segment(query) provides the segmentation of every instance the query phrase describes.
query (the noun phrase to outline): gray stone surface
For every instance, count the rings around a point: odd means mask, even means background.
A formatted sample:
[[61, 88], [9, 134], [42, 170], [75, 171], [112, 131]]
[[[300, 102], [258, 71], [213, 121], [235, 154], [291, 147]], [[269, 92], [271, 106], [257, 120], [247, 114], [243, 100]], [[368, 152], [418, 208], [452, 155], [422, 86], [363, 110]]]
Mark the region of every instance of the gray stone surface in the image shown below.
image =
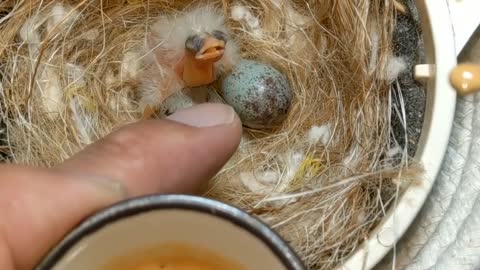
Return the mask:
[[[414, 156], [420, 136], [422, 130], [425, 108], [426, 97], [424, 87], [414, 79], [413, 73], [414, 67], [417, 63], [421, 62], [423, 58], [423, 41], [421, 37], [421, 31], [415, 7], [412, 5], [408, 5], [411, 10], [408, 14], [400, 14], [398, 15], [393, 38], [394, 46], [394, 54], [405, 59], [407, 64], [407, 72], [400, 74], [398, 81], [393, 83], [394, 97], [392, 106], [397, 107], [398, 111], [402, 111], [402, 106], [404, 109], [407, 130], [406, 134], [400, 115], [393, 113], [392, 118], [393, 136], [400, 146], [404, 147], [408, 147], [408, 152], [410, 156]], [[403, 107], [399, 101], [403, 98]]]

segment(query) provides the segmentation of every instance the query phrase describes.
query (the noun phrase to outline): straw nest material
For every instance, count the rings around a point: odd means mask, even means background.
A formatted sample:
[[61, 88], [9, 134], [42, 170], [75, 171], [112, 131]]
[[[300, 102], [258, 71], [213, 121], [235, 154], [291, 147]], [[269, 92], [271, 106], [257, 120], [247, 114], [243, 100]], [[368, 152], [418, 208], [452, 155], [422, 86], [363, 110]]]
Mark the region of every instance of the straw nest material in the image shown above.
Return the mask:
[[[241, 50], [242, 57], [270, 63], [287, 75], [294, 93], [293, 104], [283, 125], [274, 130], [245, 129], [241, 145], [234, 157], [212, 181], [206, 196], [236, 205], [264, 220], [289, 241], [310, 269], [329, 269], [345, 260], [365, 240], [395, 202], [402, 190], [420, 176], [420, 171], [409, 163], [408, 155], [392, 137], [390, 119], [393, 114], [403, 115], [401, 106], [391, 106], [396, 96], [390, 85], [405, 67], [401, 60], [392, 56], [392, 37], [396, 12], [403, 7], [393, 0], [335, 1], [331, 0], [299, 1], [275, 0], [245, 1], [218, 0], [208, 2], [224, 13], [225, 20]], [[6, 128], [5, 143], [1, 150], [8, 156], [7, 162], [45, 166], [54, 166], [117, 127], [141, 119], [142, 113], [138, 108], [139, 95], [138, 91], [146, 35], [159, 13], [177, 14], [191, 7], [192, 1], [151, 0], [147, 1], [125, 0], [98, 1], [4, 0], [0, 5], [0, 46], [2, 120]], [[194, 3], [201, 5], [207, 2], [202, 0]]]

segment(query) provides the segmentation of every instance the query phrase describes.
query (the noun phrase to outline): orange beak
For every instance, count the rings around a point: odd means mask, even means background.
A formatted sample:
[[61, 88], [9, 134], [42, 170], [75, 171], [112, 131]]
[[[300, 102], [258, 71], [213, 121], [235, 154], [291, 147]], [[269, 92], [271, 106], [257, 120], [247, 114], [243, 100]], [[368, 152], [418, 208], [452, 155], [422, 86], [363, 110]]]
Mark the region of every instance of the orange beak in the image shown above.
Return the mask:
[[209, 35], [204, 36], [206, 37], [196, 37], [189, 43], [187, 43], [186, 55], [183, 64], [183, 69], [180, 67], [180, 74], [187, 87], [196, 87], [206, 85], [211, 83], [216, 80], [215, 75], [214, 64], [223, 57], [225, 48], [225, 41]]
[[221, 59], [223, 57], [225, 46], [225, 42], [214, 37], [209, 36], [204, 39], [204, 44], [200, 50], [195, 56], [195, 59], [199, 61], [209, 61], [214, 63]]

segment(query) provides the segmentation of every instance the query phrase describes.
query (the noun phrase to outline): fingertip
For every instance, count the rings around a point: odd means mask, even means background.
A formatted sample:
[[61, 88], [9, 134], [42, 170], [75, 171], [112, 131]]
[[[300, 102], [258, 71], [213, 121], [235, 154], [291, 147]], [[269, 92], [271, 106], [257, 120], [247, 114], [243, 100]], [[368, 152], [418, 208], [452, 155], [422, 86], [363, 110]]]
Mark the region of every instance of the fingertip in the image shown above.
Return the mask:
[[111, 179], [123, 183], [126, 187], [130, 196], [146, 195], [158, 193], [191, 193], [195, 191], [218, 172], [234, 153], [240, 142], [242, 127], [239, 117], [230, 106], [219, 104], [204, 104], [179, 111], [167, 119], [142, 121], [122, 128], [89, 147], [62, 165], [59, 169], [72, 173], [86, 174], [104, 179]]

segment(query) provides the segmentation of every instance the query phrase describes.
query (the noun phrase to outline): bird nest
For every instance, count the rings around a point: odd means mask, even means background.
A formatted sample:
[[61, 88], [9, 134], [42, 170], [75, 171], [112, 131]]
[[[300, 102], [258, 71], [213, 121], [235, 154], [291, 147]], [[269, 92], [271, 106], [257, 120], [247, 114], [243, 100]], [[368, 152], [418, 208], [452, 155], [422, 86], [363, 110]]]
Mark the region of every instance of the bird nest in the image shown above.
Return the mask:
[[[331, 0], [302, 1], [272, 0], [248, 1], [216, 0], [208, 3], [223, 13], [226, 25], [239, 48], [242, 57], [271, 64], [288, 77], [294, 96], [287, 118], [275, 130], [245, 129], [240, 147], [230, 161], [212, 181], [205, 196], [233, 204], [262, 219], [287, 240], [311, 269], [329, 269], [347, 259], [379, 223], [404, 189], [413, 181], [421, 178], [421, 170], [410, 160], [405, 142], [396, 141], [394, 133], [407, 134], [403, 100], [395, 84], [398, 74], [406, 69], [406, 64], [393, 54], [393, 36], [397, 11], [404, 12], [403, 6], [392, 0], [335, 1]], [[83, 1], [26, 0], [22, 1], [4, 0], [0, 5], [0, 15], [1, 116], [5, 129], [4, 144], [1, 149], [7, 162], [43, 166], [54, 166], [118, 127], [141, 119], [139, 89], [146, 37], [159, 14], [179, 14], [198, 5], [206, 5], [206, 1], [135, 0]], [[400, 130], [392, 131], [392, 118], [400, 118]]]

